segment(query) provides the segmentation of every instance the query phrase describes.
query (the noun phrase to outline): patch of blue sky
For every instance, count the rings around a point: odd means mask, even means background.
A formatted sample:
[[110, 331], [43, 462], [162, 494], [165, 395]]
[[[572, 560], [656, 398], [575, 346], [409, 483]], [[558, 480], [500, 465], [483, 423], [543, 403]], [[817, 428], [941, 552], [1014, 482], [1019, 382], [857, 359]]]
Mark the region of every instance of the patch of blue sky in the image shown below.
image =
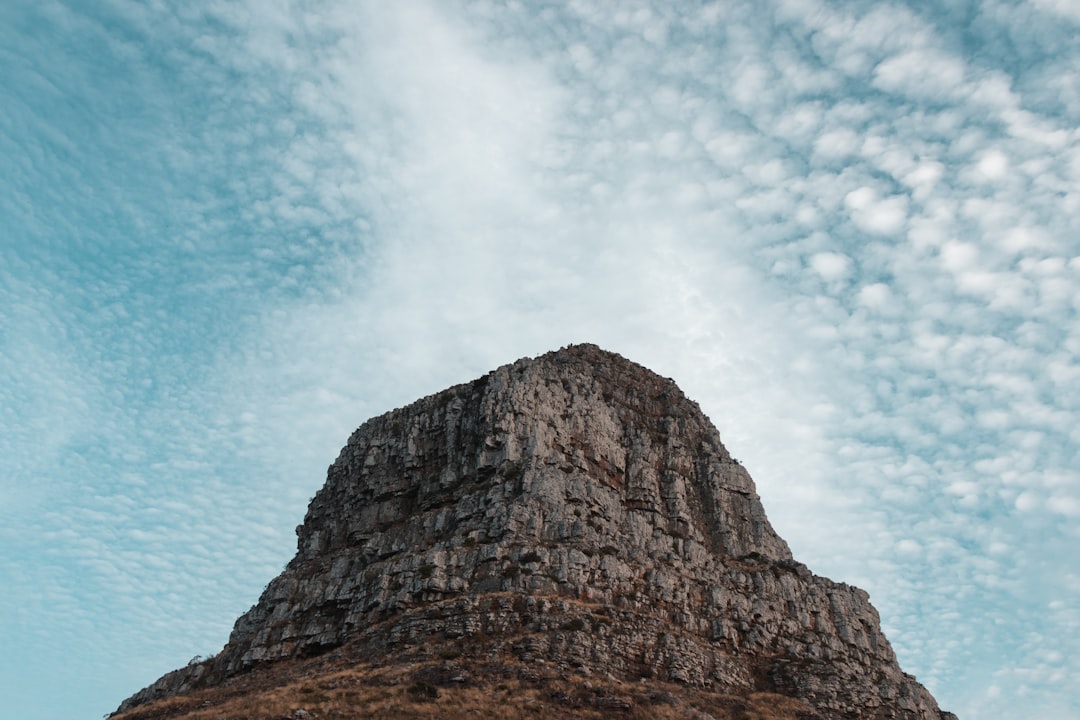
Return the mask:
[[[134, 605], [116, 588], [156, 568], [172, 578], [187, 570], [188, 550], [179, 539], [211, 522], [229, 526], [232, 503], [192, 504], [191, 496], [220, 494], [214, 475], [242, 469], [225, 461], [198, 468], [190, 456], [215, 443], [204, 409], [211, 404], [198, 393], [223, 357], [236, 352], [258, 315], [283, 298], [321, 292], [314, 277], [334, 275], [317, 245], [338, 233], [332, 223], [311, 223], [303, 218], [267, 217], [265, 223], [241, 222], [242, 209], [274, 195], [268, 165], [302, 120], [249, 97], [222, 108], [223, 85], [206, 85], [191, 71], [190, 30], [176, 36], [132, 28], [126, 16], [103, 17], [101, 9], [55, 3], [8, 7], [2, 53], [11, 81], [3, 83], [2, 148], [5, 157], [1, 289], [6, 310], [0, 344], [3, 361], [4, 570], [20, 570], [4, 600], [15, 608], [35, 607], [53, 620], [48, 642], [34, 636], [44, 626], [17, 622], [4, 637], [25, 637], [25, 647], [39, 649], [57, 675], [79, 677], [77, 666], [145, 668], [146, 655], [109, 645], [110, 625], [155, 616], [159, 625], [181, 598], [156, 606], [155, 597], [176, 592], [170, 581], [146, 583]], [[243, 566], [207, 598], [216, 605], [232, 592], [234, 613], [278, 566], [259, 562], [258, 546], [247, 549], [255, 564]], [[86, 691], [49, 697], [39, 685], [36, 700], [54, 708], [27, 712], [73, 717], [86, 710]], [[262, 112], [280, 117], [282, 130], [238, 148], [232, 132], [257, 125]], [[126, 529], [166, 528], [167, 546], [134, 541]], [[128, 692], [114, 682], [98, 685], [114, 695]], [[211, 624], [219, 638], [229, 620]], [[198, 594], [181, 602], [200, 607]], [[238, 592], [235, 577], [248, 581]]]

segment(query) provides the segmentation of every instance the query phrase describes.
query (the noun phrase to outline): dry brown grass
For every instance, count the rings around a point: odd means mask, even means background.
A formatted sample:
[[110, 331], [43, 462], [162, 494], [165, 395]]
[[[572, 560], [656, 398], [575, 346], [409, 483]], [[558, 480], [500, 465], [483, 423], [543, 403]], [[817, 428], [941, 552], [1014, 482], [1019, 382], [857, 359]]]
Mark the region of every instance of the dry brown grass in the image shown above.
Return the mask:
[[817, 717], [803, 701], [764, 692], [739, 696], [655, 681], [632, 683], [596, 679], [550, 667], [526, 666], [513, 660], [496, 666], [457, 659], [381, 667], [365, 665], [334, 669], [308, 662], [280, 663], [258, 669], [222, 687], [202, 690], [138, 707], [126, 713], [113, 716], [113, 720], [282, 720], [309, 717], [313, 720], [405, 720], [415, 718], [442, 718], [448, 720], [533, 720], [541, 718], [656, 720], [713, 719], [718, 720], [804, 720]]
[[[453, 641], [434, 635], [421, 645], [402, 646], [390, 655], [376, 656], [358, 640], [316, 657], [263, 664], [218, 686], [155, 702], [112, 716], [112, 720], [319, 720], [442, 718], [449, 720], [533, 720], [537, 718], [657, 720], [807, 720], [822, 718], [803, 701], [768, 693], [733, 694], [655, 680], [625, 681], [535, 659], [525, 660], [512, 649], [518, 636], [495, 639], [480, 633]], [[598, 610], [587, 603], [576, 603], [580, 606], [568, 618]]]

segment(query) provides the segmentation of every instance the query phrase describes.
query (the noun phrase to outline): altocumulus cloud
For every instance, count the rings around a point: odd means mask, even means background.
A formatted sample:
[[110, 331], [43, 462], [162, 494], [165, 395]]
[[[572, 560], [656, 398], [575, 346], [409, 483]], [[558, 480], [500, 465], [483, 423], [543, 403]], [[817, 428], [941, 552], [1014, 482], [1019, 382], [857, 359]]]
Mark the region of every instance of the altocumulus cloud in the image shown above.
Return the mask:
[[[1068, 2], [945, 5], [812, 2], [325, 2], [151, 4], [8, 3], [2, 28], [0, 251], [0, 494], [4, 635], [22, 653], [5, 655], [0, 676], [7, 705], [21, 717], [61, 717], [108, 710], [154, 676], [223, 644], [229, 625], [292, 554], [291, 529], [349, 431], [367, 417], [519, 357], [577, 341], [594, 341], [673, 377], [713, 417], [730, 449], [752, 470], [773, 522], [812, 569], [869, 589], [902, 662], [962, 717], [1076, 717], [1080, 669], [1069, 640], [1080, 635], [1080, 569], [1074, 555], [1080, 511], [1080, 253], [1079, 16]], [[73, 678], [62, 694], [52, 691], [56, 675]]]

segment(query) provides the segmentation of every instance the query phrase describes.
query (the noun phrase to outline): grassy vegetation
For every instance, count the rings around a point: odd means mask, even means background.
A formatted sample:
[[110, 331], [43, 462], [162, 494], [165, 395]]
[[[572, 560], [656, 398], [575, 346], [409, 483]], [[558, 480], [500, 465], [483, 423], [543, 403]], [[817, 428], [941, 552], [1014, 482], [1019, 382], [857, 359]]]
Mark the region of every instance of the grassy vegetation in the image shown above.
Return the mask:
[[[804, 701], [770, 693], [730, 692], [659, 681], [644, 667], [645, 678], [619, 679], [577, 663], [561, 664], [521, 654], [517, 649], [530, 635], [507, 637], [497, 643], [479, 628], [467, 636], [448, 637], [433, 633], [425, 643], [399, 645], [389, 653], [376, 653], [359, 639], [316, 656], [263, 664], [213, 687], [139, 706], [126, 713], [112, 716], [114, 720], [324, 720], [438, 718], [449, 720], [551, 718], [583, 719], [622, 718], [633, 720], [823, 720]], [[563, 608], [558, 628], [565, 632], [584, 632], [612, 622], [611, 607], [576, 601], [573, 608]], [[523, 618], [528, 607], [525, 597], [507, 594]]]
[[297, 717], [323, 720], [441, 718], [447, 720], [521, 720], [541, 718], [656, 720], [708, 719], [721, 720], [807, 720], [818, 717], [801, 701], [764, 692], [738, 696], [659, 682], [622, 683], [612, 680], [598, 681], [570, 671], [525, 665], [512, 661], [495, 666], [459, 660], [451, 663], [444, 660], [387, 667], [364, 665], [335, 670], [292, 662], [261, 668], [225, 686], [160, 701], [114, 716], [112, 720], [292, 720]]

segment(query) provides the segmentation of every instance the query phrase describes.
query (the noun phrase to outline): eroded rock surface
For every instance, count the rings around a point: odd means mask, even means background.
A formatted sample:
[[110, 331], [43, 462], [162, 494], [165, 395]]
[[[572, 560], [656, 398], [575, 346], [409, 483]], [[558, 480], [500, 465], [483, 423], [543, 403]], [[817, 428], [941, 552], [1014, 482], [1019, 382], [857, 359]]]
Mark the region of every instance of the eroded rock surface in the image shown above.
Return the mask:
[[740, 691], [769, 691], [802, 698], [826, 717], [948, 719], [923, 687], [901, 670], [864, 591], [811, 574], [770, 526], [749, 474], [727, 451], [710, 421], [671, 381], [593, 345], [581, 345], [518, 362], [366, 422], [350, 437], [298, 530], [298, 554], [237, 623], [226, 647], [214, 658], [171, 673], [125, 702], [120, 709], [226, 679], [266, 661], [321, 653], [349, 642], [371, 658], [411, 643], [482, 635], [519, 656], [625, 679], [648, 677]]

